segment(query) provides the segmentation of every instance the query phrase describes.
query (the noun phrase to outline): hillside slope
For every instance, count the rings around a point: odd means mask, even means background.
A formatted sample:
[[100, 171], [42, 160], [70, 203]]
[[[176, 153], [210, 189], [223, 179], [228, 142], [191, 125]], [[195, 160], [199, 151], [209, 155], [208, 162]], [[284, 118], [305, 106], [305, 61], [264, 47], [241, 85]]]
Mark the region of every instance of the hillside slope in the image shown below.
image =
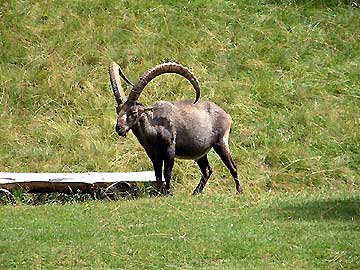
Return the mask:
[[[202, 98], [213, 100], [231, 114], [234, 123], [230, 146], [245, 188], [252, 191], [293, 190], [316, 187], [357, 189], [360, 183], [360, 86], [360, 9], [346, 1], [313, 1], [226, 1], [167, 1], [105, 1], [3, 1], [0, 5], [0, 129], [0, 171], [40, 172], [127, 171], [151, 169], [151, 164], [133, 134], [125, 140], [116, 135], [114, 128], [116, 118], [115, 101], [110, 90], [107, 69], [108, 64], [115, 60], [121, 65], [129, 78], [134, 81], [146, 70], [163, 61], [173, 60], [190, 67], [202, 82]], [[149, 105], [156, 100], [192, 98], [194, 94], [187, 82], [178, 77], [169, 75], [158, 78], [147, 87], [140, 98], [141, 102]], [[176, 191], [191, 192], [201, 174], [194, 162], [176, 161], [173, 180]], [[209, 158], [215, 172], [205, 192], [224, 192], [233, 191], [231, 176], [214, 153]]]

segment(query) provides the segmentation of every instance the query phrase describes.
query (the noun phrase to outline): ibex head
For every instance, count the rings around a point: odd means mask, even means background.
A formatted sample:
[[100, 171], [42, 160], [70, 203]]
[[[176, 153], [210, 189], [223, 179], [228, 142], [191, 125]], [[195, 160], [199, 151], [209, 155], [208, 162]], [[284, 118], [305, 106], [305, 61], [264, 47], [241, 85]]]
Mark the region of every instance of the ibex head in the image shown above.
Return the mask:
[[[196, 97], [194, 103], [196, 103], [200, 96], [200, 89], [199, 82], [191, 71], [187, 68], [179, 64], [170, 62], [161, 64], [154, 67], [143, 74], [136, 85], [133, 85], [126, 77], [123, 73], [119, 65], [112, 63], [109, 68], [110, 79], [113, 91], [117, 104], [117, 110], [118, 118], [116, 126], [116, 130], [119, 135], [125, 137], [127, 133], [133, 126], [137, 124], [142, 114], [147, 111], [152, 110], [152, 108], [145, 107], [139, 103], [137, 101], [142, 91], [151, 80], [160, 75], [166, 73], [176, 73], [186, 78], [193, 86], [196, 92]], [[128, 98], [126, 96], [121, 86], [121, 83], [119, 75], [128, 83], [133, 86]]]

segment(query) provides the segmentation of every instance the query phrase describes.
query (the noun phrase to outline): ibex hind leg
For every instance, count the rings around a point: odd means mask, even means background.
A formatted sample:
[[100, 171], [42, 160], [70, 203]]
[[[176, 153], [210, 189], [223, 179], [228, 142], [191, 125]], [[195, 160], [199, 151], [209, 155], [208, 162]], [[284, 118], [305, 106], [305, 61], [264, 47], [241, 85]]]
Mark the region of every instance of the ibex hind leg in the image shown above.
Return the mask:
[[212, 146], [213, 147], [215, 151], [220, 157], [223, 162], [230, 171], [231, 174], [234, 179], [237, 193], [239, 193], [239, 194], [243, 192], [243, 189], [238, 179], [237, 169], [236, 165], [231, 156], [230, 151], [228, 145], [225, 141], [222, 141]]
[[207, 155], [204, 156], [198, 160], [197, 159], [197, 163], [202, 173], [202, 177], [199, 183], [193, 192], [193, 196], [194, 195], [201, 193], [207, 182], [212, 173], [212, 170], [209, 164], [207, 157]]

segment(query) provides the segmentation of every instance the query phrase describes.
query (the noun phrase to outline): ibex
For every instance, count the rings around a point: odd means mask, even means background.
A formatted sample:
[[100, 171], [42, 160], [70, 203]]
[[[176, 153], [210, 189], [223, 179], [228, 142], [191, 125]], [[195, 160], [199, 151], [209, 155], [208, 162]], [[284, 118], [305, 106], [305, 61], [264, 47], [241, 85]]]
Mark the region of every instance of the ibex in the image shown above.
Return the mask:
[[[136, 85], [132, 84], [123, 73], [119, 65], [112, 63], [109, 68], [110, 79], [113, 91], [117, 104], [117, 111], [118, 117], [115, 130], [123, 138], [131, 129], [152, 162], [156, 178], [158, 191], [166, 195], [172, 195], [170, 180], [175, 158], [191, 159], [196, 161], [202, 173], [202, 178], [192, 194], [201, 193], [212, 173], [208, 160], [207, 154], [212, 147], [231, 173], [234, 179], [237, 193], [242, 193], [242, 188], [238, 179], [236, 164], [231, 157], [228, 142], [232, 119], [225, 111], [211, 101], [199, 100], [200, 94], [200, 88], [198, 80], [188, 68], [176, 63], [163, 63], [152, 68], [143, 74]], [[176, 73], [186, 78], [192, 85], [196, 93], [195, 101], [190, 100], [176, 101], [161, 101], [154, 103], [152, 107], [146, 107], [138, 102], [138, 98], [146, 85], [154, 78], [165, 73]], [[122, 88], [119, 75], [133, 87], [127, 99]], [[165, 190], [162, 181], [162, 169], [164, 165]]]

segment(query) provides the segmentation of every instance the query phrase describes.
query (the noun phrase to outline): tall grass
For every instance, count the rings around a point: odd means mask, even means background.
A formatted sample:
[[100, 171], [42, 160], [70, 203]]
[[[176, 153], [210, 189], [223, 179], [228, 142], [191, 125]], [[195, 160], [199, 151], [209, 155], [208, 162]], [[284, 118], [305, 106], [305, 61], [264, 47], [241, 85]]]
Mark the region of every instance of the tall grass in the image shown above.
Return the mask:
[[[0, 171], [35, 172], [128, 171], [151, 169], [151, 164], [134, 136], [130, 136], [125, 140], [118, 138], [114, 131], [115, 114], [115, 102], [109, 86], [107, 67], [111, 61], [118, 61], [133, 82], [147, 69], [163, 61], [174, 60], [190, 67], [202, 82], [202, 98], [213, 100], [231, 114], [234, 122], [230, 146], [245, 188], [252, 192], [276, 190], [300, 190], [306, 188], [344, 188], [352, 190], [359, 187], [360, 150], [360, 74], [360, 10], [347, 1], [164, 1], [3, 1], [0, 5], [0, 129]], [[175, 100], [194, 97], [194, 93], [185, 81], [171, 75], [158, 78], [147, 87], [140, 98], [141, 102], [148, 104], [161, 99]], [[176, 191], [191, 192], [200, 176], [200, 172], [192, 161], [176, 161], [173, 179]], [[205, 192], [219, 193], [233, 191], [231, 176], [214, 153], [210, 153], [210, 160], [214, 173]]]

